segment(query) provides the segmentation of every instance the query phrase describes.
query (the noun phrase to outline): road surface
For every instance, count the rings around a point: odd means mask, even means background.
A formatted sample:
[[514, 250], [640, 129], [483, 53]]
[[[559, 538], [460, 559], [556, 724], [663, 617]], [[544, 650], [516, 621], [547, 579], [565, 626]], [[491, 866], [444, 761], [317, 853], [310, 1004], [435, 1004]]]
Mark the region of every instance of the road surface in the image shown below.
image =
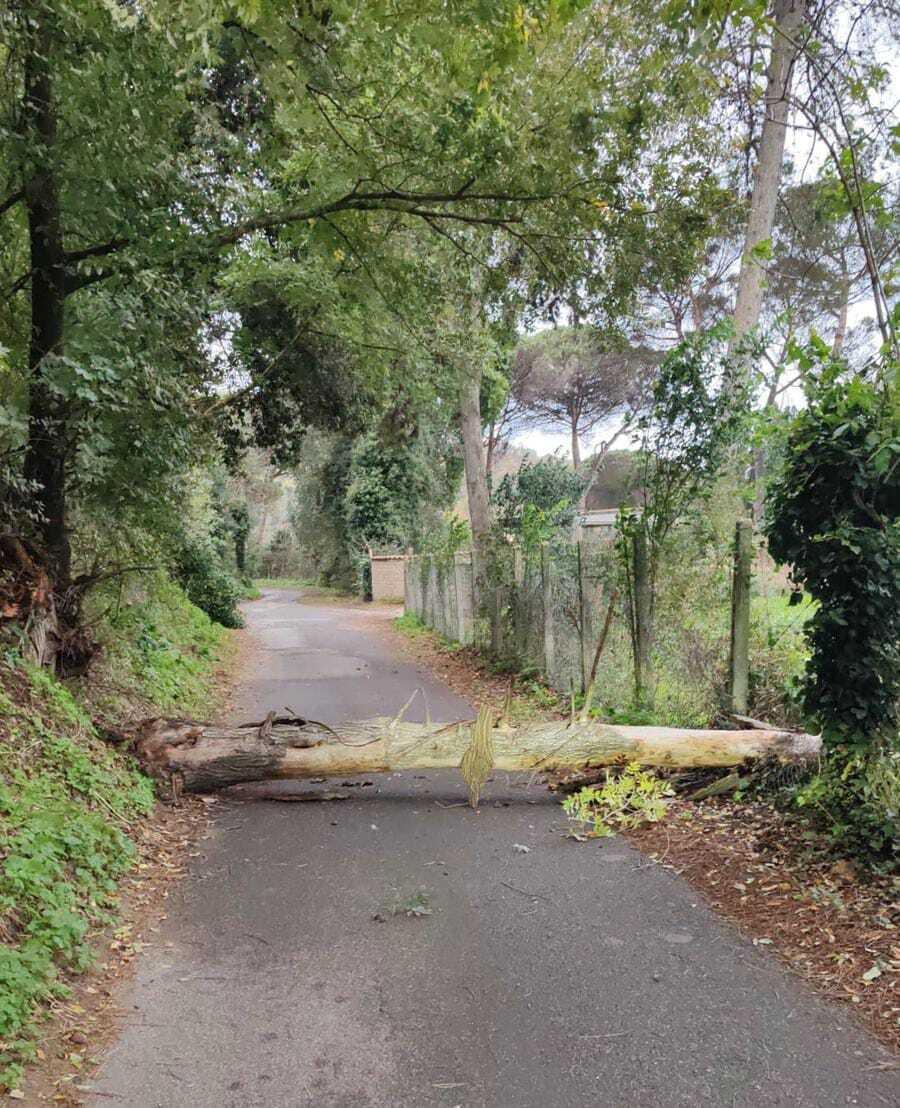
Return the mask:
[[[686, 1106], [827, 1108], [900, 1104], [900, 1075], [881, 1069], [883, 1048], [719, 920], [684, 882], [616, 839], [579, 845], [563, 838], [559, 805], [539, 786], [496, 774], [477, 814], [463, 806], [465, 791], [456, 774], [407, 774], [345, 789], [354, 799], [320, 803], [274, 803], [252, 798], [253, 788], [216, 806], [214, 832], [173, 901], [159, 941], [143, 954], [126, 1006], [127, 1020], [95, 1083], [91, 1104], [157, 1108], [360, 1108], [583, 1108], [676, 1108]], [[391, 657], [363, 614], [325, 603], [299, 602], [294, 593], [269, 591], [246, 612], [261, 648], [240, 689], [238, 718], [257, 717], [286, 705], [330, 723], [393, 712], [420, 688], [436, 720], [460, 718], [470, 707], [424, 670]], [[409, 707], [409, 718], [425, 718], [421, 692]], [[281, 792], [335, 788], [279, 782]]]

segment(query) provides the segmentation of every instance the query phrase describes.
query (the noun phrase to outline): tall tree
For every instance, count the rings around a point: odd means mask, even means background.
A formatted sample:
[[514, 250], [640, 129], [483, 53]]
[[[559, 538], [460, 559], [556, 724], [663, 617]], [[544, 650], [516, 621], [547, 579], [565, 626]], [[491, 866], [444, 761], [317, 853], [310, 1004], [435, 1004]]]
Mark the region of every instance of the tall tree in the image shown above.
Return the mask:
[[[647, 388], [659, 355], [647, 348], [628, 344], [622, 337], [605, 335], [596, 329], [582, 326], [556, 328], [540, 332], [523, 340], [516, 351], [513, 385], [525, 417], [533, 423], [565, 428], [570, 437], [572, 465], [577, 472], [581, 467], [581, 440], [635, 406]], [[617, 435], [614, 431], [606, 447], [611, 445]]]
[[734, 330], [730, 349], [735, 350], [744, 337], [758, 325], [762, 309], [766, 278], [765, 263], [775, 221], [778, 198], [782, 177], [791, 88], [795, 62], [807, 21], [807, 0], [776, 0], [772, 13], [772, 34], [764, 99], [764, 112], [734, 310]]
[[[301, 259], [307, 289], [320, 304], [330, 282], [350, 269], [374, 271], [379, 248], [417, 222], [438, 236], [447, 225], [481, 229], [486, 235], [512, 228], [520, 241], [529, 242], [529, 212], [594, 186], [578, 172], [546, 171], [524, 137], [507, 125], [500, 152], [490, 121], [501, 117], [521, 90], [502, 73], [545, 27], [552, 34], [555, 4], [524, 20], [513, 3], [457, 6], [451, 27], [442, 4], [425, 5], [414, 22], [386, 7], [368, 8], [362, 18], [356, 4], [334, 4], [327, 17], [284, 1], [238, 6], [177, 6], [158, 0], [134, 9], [28, 0], [2, 23], [8, 70], [3, 105], [10, 192], [1, 199], [6, 232], [27, 238], [26, 269], [8, 274], [7, 294], [26, 301], [31, 322], [21, 367], [28, 426], [24, 469], [42, 513], [42, 533], [61, 591], [67, 594], [72, 572], [68, 499], [74, 462], [83, 444], [71, 422], [72, 391], [92, 367], [72, 371], [67, 346], [70, 330], [91, 315], [99, 285], [120, 289], [172, 279], [187, 289], [212, 291], [210, 266], [238, 246], [236, 261], [245, 265]], [[361, 225], [364, 250], [348, 239], [350, 223]], [[463, 46], [462, 29], [480, 29]]]
[[[155, 501], [168, 505], [173, 473], [203, 442], [205, 427], [229, 408], [220, 394], [229, 389], [278, 392], [283, 423], [308, 418], [282, 369], [311, 374], [326, 364], [351, 378], [349, 394], [382, 411], [399, 382], [459, 404], [460, 428], [480, 442], [482, 415], [475, 386], [487, 363], [472, 355], [472, 341], [509, 315], [545, 317], [553, 300], [577, 283], [595, 309], [619, 307], [631, 298], [652, 256], [695, 252], [717, 184], [710, 170], [710, 125], [703, 119], [714, 82], [680, 47], [673, 18], [656, 25], [649, 0], [602, 6], [552, 0], [536, 3], [427, 0], [415, 8], [337, 0], [325, 10], [290, 0], [185, 5], [166, 0], [128, 6], [24, 0], [0, 26], [6, 63], [0, 88], [0, 159], [7, 182], [0, 201], [2, 281], [19, 320], [10, 349], [23, 467], [42, 513], [40, 528], [62, 595], [72, 592], [71, 534], [88, 487], [104, 486], [127, 500], [140, 485], [145, 509], [154, 498], [148, 483], [126, 479], [151, 455], [160, 477]], [[232, 313], [266, 315], [274, 287], [279, 311], [294, 325], [285, 353], [260, 342], [239, 350], [238, 379], [215, 341], [232, 328]], [[465, 305], [464, 325], [447, 354], [435, 323]], [[467, 450], [481, 535], [482, 460], [475, 447]], [[448, 258], [465, 272], [448, 280]]]

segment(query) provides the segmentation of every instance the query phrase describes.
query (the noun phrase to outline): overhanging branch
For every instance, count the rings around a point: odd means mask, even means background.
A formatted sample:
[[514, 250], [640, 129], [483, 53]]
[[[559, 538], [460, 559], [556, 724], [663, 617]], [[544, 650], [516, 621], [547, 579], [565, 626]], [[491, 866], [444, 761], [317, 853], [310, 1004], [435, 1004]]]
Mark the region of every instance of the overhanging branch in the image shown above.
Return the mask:
[[[524, 216], [517, 210], [492, 214], [459, 209], [464, 204], [500, 204], [513, 206], [532, 205], [571, 195], [583, 182], [577, 182], [560, 191], [543, 193], [469, 192], [470, 180], [461, 187], [451, 192], [415, 192], [393, 189], [361, 193], [355, 189], [332, 201], [304, 209], [289, 209], [255, 216], [207, 236], [197, 242], [197, 247], [210, 252], [230, 246], [255, 233], [299, 223], [315, 221], [345, 211], [389, 211], [425, 220], [433, 229], [441, 220], [504, 230], [534, 250], [526, 235], [513, 229], [524, 222]], [[132, 245], [133, 240], [121, 237], [80, 250], [67, 252], [65, 260], [67, 266], [73, 266], [84, 260], [112, 255]], [[118, 270], [110, 269], [83, 274], [71, 273], [66, 282], [67, 295], [113, 276]], [[12, 294], [24, 287], [30, 275], [22, 275], [12, 287]], [[548, 264], [539, 251], [535, 251], [543, 264]]]
[[24, 199], [25, 193], [25, 189], [20, 189], [10, 194], [4, 201], [0, 202], [0, 216], [19, 202]]
[[120, 250], [131, 244], [131, 238], [117, 238], [101, 244], [75, 251], [67, 251], [65, 255], [66, 264], [74, 264], [93, 257], [107, 256]]

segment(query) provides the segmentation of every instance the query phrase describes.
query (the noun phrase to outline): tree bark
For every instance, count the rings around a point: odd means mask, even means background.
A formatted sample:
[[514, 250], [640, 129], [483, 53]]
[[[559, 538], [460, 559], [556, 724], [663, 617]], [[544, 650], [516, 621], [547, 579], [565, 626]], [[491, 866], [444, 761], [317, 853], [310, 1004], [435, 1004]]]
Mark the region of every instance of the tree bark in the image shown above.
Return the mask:
[[489, 495], [492, 490], [493, 483], [492, 479], [494, 456], [496, 445], [496, 423], [493, 421], [489, 424], [488, 431], [484, 445], [485, 455], [485, 472]]
[[24, 128], [36, 166], [24, 189], [28, 226], [31, 267], [31, 324], [29, 354], [29, 428], [23, 475], [35, 485], [37, 502], [42, 514], [41, 528], [55, 588], [64, 597], [71, 581], [71, 555], [66, 516], [66, 444], [65, 405], [53, 393], [47, 378], [47, 360], [63, 353], [66, 264], [61, 223], [58, 184], [52, 167], [56, 140], [56, 110], [51, 70], [52, 38], [45, 14], [35, 14], [36, 26], [30, 51], [25, 61], [23, 111]]
[[[147, 771], [159, 779], [172, 781], [190, 792], [203, 792], [243, 783], [276, 779], [302, 779], [415, 769], [457, 768], [472, 740], [475, 720], [449, 724], [405, 723], [383, 717], [344, 725], [339, 738], [332, 729], [311, 721], [280, 721], [271, 719], [237, 728], [218, 728], [190, 721], [150, 720], [138, 725], [132, 738], [135, 753]], [[803, 760], [817, 755], [821, 743], [818, 737], [773, 730], [741, 730], [731, 731], [615, 726], [589, 721], [553, 721], [512, 728], [497, 726], [490, 733], [492, 767], [501, 771], [570, 772], [632, 760], [656, 767], [729, 767], [756, 759]]]
[[480, 401], [482, 374], [481, 368], [473, 368], [464, 374], [460, 385], [459, 404], [460, 426], [463, 445], [464, 463], [470, 523], [472, 531], [473, 561], [473, 573], [476, 615], [479, 611], [485, 595], [487, 575], [489, 536], [491, 525], [491, 511], [485, 464]]
[[842, 358], [848, 325], [850, 289], [850, 283], [845, 254], [842, 249], [841, 254], [841, 268], [842, 274], [840, 290], [840, 299], [838, 315], [831, 353], [834, 359]]
[[582, 459], [580, 445], [577, 422], [573, 421], [571, 425], [571, 447], [573, 468], [576, 474], [580, 472]]
[[632, 608], [632, 639], [634, 670], [635, 702], [640, 706], [649, 706], [653, 697], [652, 643], [653, 633], [653, 585], [647, 536], [643, 528], [638, 528], [633, 537], [633, 581], [631, 602]]
[[52, 664], [57, 654], [59, 637], [52, 584], [38, 550], [20, 536], [0, 533], [0, 625], [9, 620], [23, 629], [24, 657], [40, 666]]
[[799, 30], [807, 17], [807, 0], [776, 0], [774, 8], [774, 25], [765, 96], [765, 114], [762, 128], [734, 312], [734, 328], [730, 348], [733, 354], [744, 336], [758, 325], [761, 313], [765, 282], [765, 269], [753, 252], [762, 243], [771, 238], [782, 174], [792, 72], [797, 53], [796, 42]]

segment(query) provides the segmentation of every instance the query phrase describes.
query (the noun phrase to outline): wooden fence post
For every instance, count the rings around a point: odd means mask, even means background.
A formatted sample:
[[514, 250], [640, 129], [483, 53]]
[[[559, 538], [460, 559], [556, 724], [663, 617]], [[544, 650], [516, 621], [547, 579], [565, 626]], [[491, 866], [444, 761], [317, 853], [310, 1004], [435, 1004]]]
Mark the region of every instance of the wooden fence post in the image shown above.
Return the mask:
[[552, 578], [552, 565], [549, 554], [549, 550], [545, 543], [541, 548], [541, 572], [543, 623], [543, 657], [545, 676], [549, 680], [553, 670], [555, 658], [555, 650], [552, 605], [553, 601]]
[[741, 520], [736, 523], [735, 533], [732, 596], [730, 659], [730, 693], [731, 711], [744, 716], [748, 711], [749, 674], [750, 599], [752, 564], [752, 523], [747, 520]]

